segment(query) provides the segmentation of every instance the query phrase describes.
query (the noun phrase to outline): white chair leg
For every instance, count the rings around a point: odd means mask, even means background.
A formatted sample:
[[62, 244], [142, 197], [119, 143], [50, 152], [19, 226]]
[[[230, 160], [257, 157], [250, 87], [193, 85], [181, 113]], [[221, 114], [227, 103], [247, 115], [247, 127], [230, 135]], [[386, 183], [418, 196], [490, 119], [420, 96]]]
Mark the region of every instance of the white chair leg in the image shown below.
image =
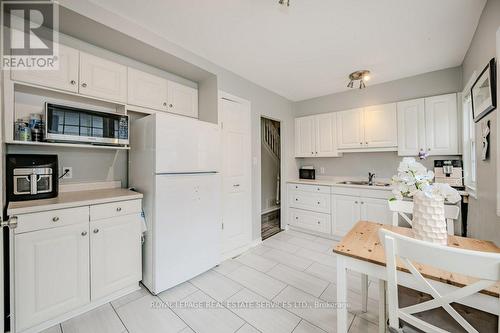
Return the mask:
[[368, 275], [364, 274], [361, 274], [361, 291], [362, 301], [361, 310], [364, 314], [365, 313], [367, 312], [368, 294]]
[[338, 305], [337, 312], [337, 333], [346, 333], [348, 328], [348, 323], [347, 298], [347, 273], [345, 265], [345, 258], [341, 255], [337, 255], [337, 301]]
[[379, 324], [378, 322], [379, 328], [379, 333], [385, 333], [386, 331], [387, 325], [387, 321], [386, 300], [386, 284], [385, 280], [380, 280], [378, 281], [379, 289]]

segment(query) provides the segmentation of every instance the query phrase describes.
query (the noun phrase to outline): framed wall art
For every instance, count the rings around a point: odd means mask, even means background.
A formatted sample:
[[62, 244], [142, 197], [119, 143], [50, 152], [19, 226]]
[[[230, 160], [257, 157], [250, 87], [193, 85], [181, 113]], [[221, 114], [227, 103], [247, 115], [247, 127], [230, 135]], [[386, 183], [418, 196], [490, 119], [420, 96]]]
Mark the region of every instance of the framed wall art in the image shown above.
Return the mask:
[[474, 121], [477, 122], [496, 108], [497, 101], [496, 100], [497, 95], [496, 88], [496, 63], [494, 57], [483, 70], [473, 85], [471, 91]]

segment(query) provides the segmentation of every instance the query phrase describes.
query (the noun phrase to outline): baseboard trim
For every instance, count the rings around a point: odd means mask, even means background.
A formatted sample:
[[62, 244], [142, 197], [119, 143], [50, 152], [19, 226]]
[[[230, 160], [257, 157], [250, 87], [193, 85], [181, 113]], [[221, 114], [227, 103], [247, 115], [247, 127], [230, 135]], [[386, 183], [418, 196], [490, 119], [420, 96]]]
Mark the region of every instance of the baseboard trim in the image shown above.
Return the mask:
[[262, 238], [258, 238], [245, 245], [238, 248], [234, 250], [226, 252], [222, 254], [222, 261], [223, 261], [234, 258], [240, 255], [254, 247], [258, 246], [258, 245], [262, 244]]
[[281, 207], [279, 206], [273, 206], [275, 207], [268, 208], [262, 211], [261, 214], [262, 215], [270, 213], [281, 209]]

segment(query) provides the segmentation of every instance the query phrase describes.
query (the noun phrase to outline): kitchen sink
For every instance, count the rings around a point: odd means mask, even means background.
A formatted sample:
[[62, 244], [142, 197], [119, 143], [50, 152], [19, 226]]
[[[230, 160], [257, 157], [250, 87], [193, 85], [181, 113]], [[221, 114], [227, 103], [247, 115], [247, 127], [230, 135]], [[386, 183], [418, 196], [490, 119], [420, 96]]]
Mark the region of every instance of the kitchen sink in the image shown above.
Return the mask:
[[339, 182], [339, 184], [348, 185], [368, 186], [387, 187], [391, 185], [390, 183], [380, 182], [374, 182], [371, 186], [368, 181], [342, 181], [344, 182]]

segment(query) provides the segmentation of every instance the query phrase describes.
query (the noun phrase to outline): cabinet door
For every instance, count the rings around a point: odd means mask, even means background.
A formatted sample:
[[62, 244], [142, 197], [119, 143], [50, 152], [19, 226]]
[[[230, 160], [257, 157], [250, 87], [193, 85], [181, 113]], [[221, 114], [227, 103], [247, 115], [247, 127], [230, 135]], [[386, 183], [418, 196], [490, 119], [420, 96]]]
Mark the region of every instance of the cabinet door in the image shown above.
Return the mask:
[[11, 76], [12, 80], [20, 81], [57, 89], [78, 93], [78, 83], [79, 51], [75, 49], [62, 45], [59, 45], [59, 53], [58, 70], [42, 70], [38, 71], [26, 70], [11, 70]]
[[343, 236], [349, 232], [352, 228], [356, 222], [360, 221], [360, 201], [359, 197], [348, 196], [342, 195], [335, 195], [332, 197], [333, 203], [332, 211], [333, 213], [333, 227], [332, 234], [339, 236]]
[[315, 116], [315, 157], [335, 157], [339, 156], [337, 148], [336, 125], [336, 113], [331, 113], [327, 114], [323, 114]]
[[425, 100], [426, 141], [427, 149], [430, 155], [454, 155], [459, 154], [458, 143], [458, 121], [457, 98], [455, 93], [427, 98]]
[[168, 111], [178, 114], [195, 118], [198, 118], [198, 90], [193, 88], [189, 87], [170, 81], [168, 81]]
[[388, 200], [384, 199], [366, 198], [360, 198], [361, 214], [361, 220], [391, 225], [392, 223], [392, 214], [389, 208]]
[[138, 282], [142, 279], [141, 254], [141, 225], [138, 214], [134, 214], [90, 222], [90, 249], [91, 271], [91, 299], [96, 300]]
[[289, 224], [293, 226], [299, 227], [305, 229], [323, 233], [330, 234], [331, 230], [331, 214], [325, 214], [296, 209], [291, 208], [290, 210]]
[[337, 127], [338, 149], [363, 148], [364, 142], [363, 115], [363, 108], [342, 111], [337, 113]]
[[80, 83], [79, 92], [84, 95], [116, 101], [125, 103], [127, 99], [127, 67], [120, 64], [85, 53], [81, 52], [80, 55]]
[[414, 156], [418, 155], [419, 151], [426, 149], [425, 142], [425, 99], [416, 99], [414, 100], [399, 102], [397, 105], [398, 129], [398, 156]]
[[378, 105], [364, 108], [363, 116], [364, 134], [364, 143], [366, 148], [374, 148], [397, 147], [397, 110], [395, 102], [390, 104]]
[[127, 98], [128, 104], [160, 110], [168, 110], [167, 89], [167, 80], [129, 67], [128, 70], [128, 91]]
[[318, 212], [330, 214], [331, 210], [331, 199], [329, 194], [317, 193], [313, 193], [298, 191], [293, 191], [289, 193], [289, 206], [291, 207], [313, 211]]
[[15, 235], [14, 242], [15, 269], [14, 273], [15, 289], [15, 315], [16, 331], [18, 332], [89, 303], [89, 246], [88, 223], [73, 225]]
[[312, 116], [308, 117], [295, 118], [295, 157], [313, 157], [315, 154], [315, 117]]

